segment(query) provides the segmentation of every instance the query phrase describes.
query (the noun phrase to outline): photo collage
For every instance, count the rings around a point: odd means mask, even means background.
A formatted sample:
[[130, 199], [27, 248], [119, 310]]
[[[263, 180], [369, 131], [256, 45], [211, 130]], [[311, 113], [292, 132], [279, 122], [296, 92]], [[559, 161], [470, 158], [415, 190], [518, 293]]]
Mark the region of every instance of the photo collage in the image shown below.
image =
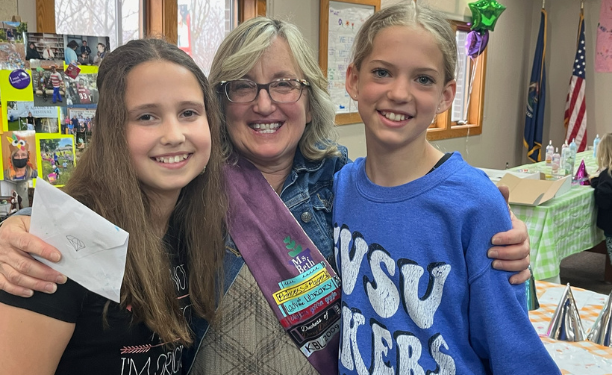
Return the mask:
[[[94, 119], [98, 100], [97, 79], [98, 66], [110, 50], [109, 37], [26, 32], [27, 24], [18, 22], [0, 22], [0, 96], [2, 127], [0, 132], [2, 156], [2, 180], [7, 181], [25, 181], [34, 179], [39, 176], [55, 186], [63, 186], [70, 176], [80, 156], [87, 146], [94, 126]], [[28, 85], [15, 85], [12, 77], [16, 74], [21, 74]]]

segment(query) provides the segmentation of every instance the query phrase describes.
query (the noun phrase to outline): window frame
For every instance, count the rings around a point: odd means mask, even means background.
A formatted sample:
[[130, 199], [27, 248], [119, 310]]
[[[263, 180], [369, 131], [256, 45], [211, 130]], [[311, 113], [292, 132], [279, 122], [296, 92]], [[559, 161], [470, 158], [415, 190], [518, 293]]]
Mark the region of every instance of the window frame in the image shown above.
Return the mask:
[[[177, 19], [178, 15], [178, 4], [177, 0], [143, 0], [143, 4], [145, 17], [144, 22], [145, 36], [158, 35], [163, 35], [167, 41], [176, 44], [178, 39]], [[37, 33], [56, 33], [55, 16], [55, 0], [36, 0], [36, 5]], [[266, 15], [266, 0], [237, 0], [239, 20], [240, 23], [253, 17]]]
[[[467, 124], [459, 124], [455, 121], [451, 121], [451, 115], [452, 107], [446, 111], [437, 115], [434, 122], [429, 128], [427, 132], [427, 140], [438, 140], [462, 137], [466, 136], [479, 135], [482, 133], [484, 101], [487, 53], [488, 48], [486, 48], [478, 58], [478, 64], [476, 68], [470, 101], [467, 110]], [[453, 31], [470, 31], [470, 27], [466, 22], [454, 21], [450, 21]], [[472, 70], [473, 60], [468, 69]]]
[[[145, 35], [164, 35], [167, 41], [176, 44], [178, 36], [177, 24], [178, 10], [177, 0], [143, 0], [142, 4], [145, 16], [144, 23]], [[55, 0], [36, 0], [36, 10], [37, 28], [36, 32], [41, 33], [56, 33], [55, 16]], [[116, 46], [111, 47], [116, 48]]]
[[266, 16], [267, 8], [267, 4], [266, 0], [237, 0], [238, 16], [238, 22], [241, 23], [252, 18], [259, 16]]

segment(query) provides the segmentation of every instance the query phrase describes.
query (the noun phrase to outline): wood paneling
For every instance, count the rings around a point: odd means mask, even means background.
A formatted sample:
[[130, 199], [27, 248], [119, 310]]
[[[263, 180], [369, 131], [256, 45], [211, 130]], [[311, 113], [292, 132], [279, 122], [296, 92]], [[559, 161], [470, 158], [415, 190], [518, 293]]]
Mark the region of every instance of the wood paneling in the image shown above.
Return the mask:
[[254, 18], [258, 16], [266, 16], [267, 9], [266, 6], [266, 0], [238, 0], [238, 18], [239, 24], [249, 19]]
[[256, 9], [257, 16], [266, 16], [267, 12], [267, 8], [266, 7], [267, 5], [266, 0], [257, 0], [257, 11]]
[[146, 36], [164, 37], [168, 41], [175, 44], [177, 43], [178, 36], [177, 25], [178, 9], [177, 0], [146, 0]]
[[37, 24], [36, 31], [40, 33], [42, 32], [47, 33], [56, 33], [55, 16], [55, 0], [36, 0], [36, 22]]

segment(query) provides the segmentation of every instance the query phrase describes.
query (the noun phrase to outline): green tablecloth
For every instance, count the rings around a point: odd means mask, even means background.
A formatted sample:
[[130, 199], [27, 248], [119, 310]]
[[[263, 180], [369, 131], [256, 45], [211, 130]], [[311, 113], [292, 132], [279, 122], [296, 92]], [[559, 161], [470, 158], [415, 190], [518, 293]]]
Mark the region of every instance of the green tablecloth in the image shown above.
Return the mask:
[[[570, 255], [592, 248], [601, 242], [604, 238], [603, 232], [596, 225], [596, 211], [594, 202], [593, 189], [589, 186], [573, 185], [571, 190], [563, 195], [535, 207], [511, 204], [512, 211], [518, 218], [526, 223], [530, 237], [531, 249], [531, 264], [534, 277], [539, 280], [554, 277], [559, 274], [559, 266], [562, 259]], [[583, 159], [585, 162], [587, 172], [591, 174], [597, 171], [597, 166], [591, 150], [577, 154], [576, 170]], [[510, 170], [527, 170], [531, 172], [539, 171], [550, 174], [550, 167], [546, 167], [544, 162], [515, 167]]]

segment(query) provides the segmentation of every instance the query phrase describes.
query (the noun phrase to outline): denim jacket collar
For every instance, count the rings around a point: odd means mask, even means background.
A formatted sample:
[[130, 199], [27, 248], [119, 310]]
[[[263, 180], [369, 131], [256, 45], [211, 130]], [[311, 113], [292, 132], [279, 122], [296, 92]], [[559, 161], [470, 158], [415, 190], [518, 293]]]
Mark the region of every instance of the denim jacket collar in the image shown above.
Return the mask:
[[322, 159], [317, 161], [313, 161], [305, 158], [301, 152], [300, 148], [298, 146], [296, 153], [294, 157], [293, 168], [298, 173], [303, 171], [312, 172], [319, 170], [323, 165], [326, 159]]

